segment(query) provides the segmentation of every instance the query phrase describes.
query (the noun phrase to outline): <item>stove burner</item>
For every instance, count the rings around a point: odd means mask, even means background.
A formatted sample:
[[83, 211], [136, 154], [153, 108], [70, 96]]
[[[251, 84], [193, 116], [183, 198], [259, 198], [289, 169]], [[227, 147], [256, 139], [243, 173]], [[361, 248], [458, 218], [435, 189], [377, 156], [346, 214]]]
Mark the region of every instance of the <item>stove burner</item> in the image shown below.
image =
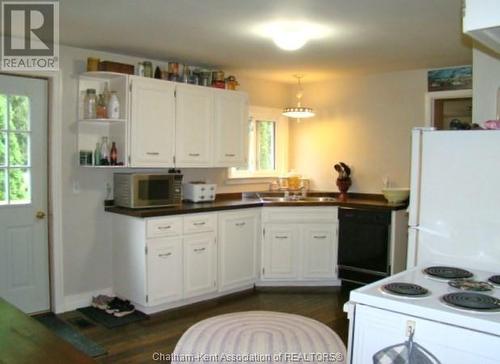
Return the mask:
[[452, 287], [466, 291], [472, 291], [481, 292], [490, 291], [494, 289], [493, 285], [487, 282], [479, 281], [471, 279], [455, 279], [448, 282], [448, 284]]
[[500, 275], [495, 275], [493, 276], [488, 279], [489, 281], [490, 282], [497, 285], [500, 285]]
[[390, 293], [401, 296], [414, 297], [419, 297], [423, 296], [428, 295], [429, 291], [425, 288], [416, 284], [400, 282], [394, 282], [382, 286], [382, 289], [388, 293]]
[[434, 277], [446, 279], [471, 278], [473, 275], [471, 272], [458, 268], [442, 266], [435, 266], [424, 269], [424, 273]]
[[460, 292], [454, 293], [447, 294], [441, 297], [442, 301], [451, 306], [469, 310], [480, 311], [495, 311], [500, 310], [500, 300], [492, 296], [487, 295], [478, 293], [466, 292]]

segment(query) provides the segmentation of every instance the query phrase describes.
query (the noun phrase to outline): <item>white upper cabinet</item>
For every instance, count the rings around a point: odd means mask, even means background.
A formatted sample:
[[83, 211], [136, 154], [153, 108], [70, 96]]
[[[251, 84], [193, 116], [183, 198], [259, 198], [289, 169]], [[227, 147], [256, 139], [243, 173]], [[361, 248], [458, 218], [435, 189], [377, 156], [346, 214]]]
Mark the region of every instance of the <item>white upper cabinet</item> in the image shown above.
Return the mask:
[[463, 32], [499, 53], [500, 53], [500, 0], [465, 0], [464, 4], [463, 23]]
[[130, 166], [135, 167], [174, 167], [175, 134], [175, 83], [147, 78], [142, 77], [130, 76], [131, 88], [130, 149]]
[[176, 92], [176, 136], [175, 145], [176, 167], [210, 167], [212, 158], [211, 142], [213, 126], [214, 110], [214, 95], [213, 90], [209, 88], [182, 84], [178, 84]]
[[248, 101], [246, 93], [232, 91], [214, 90], [215, 98], [215, 106], [214, 151], [214, 167], [231, 167], [246, 166], [247, 160], [248, 118]]
[[219, 226], [218, 230], [219, 238], [218, 243], [219, 247], [218, 251], [219, 255], [219, 290], [224, 291], [241, 287], [254, 283], [257, 276], [257, 250], [259, 237], [260, 219], [260, 210], [256, 209], [250, 210], [243, 210], [228, 212], [223, 212], [219, 214]]

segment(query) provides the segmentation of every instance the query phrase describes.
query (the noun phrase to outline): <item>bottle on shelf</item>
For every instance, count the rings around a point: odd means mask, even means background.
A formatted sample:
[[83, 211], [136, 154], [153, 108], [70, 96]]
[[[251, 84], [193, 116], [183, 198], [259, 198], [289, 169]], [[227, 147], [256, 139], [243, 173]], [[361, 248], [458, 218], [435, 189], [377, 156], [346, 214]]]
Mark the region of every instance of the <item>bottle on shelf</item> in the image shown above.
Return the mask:
[[120, 115], [120, 104], [116, 91], [111, 91], [111, 93], [108, 104], [107, 105], [107, 117], [111, 119], [119, 119]]
[[99, 166], [101, 162], [101, 151], [100, 153], [101, 146], [99, 142], [98, 143], [97, 141], [96, 146], [94, 153], [94, 164], [95, 166]]
[[96, 110], [96, 117], [100, 119], [104, 119], [107, 118], [107, 108], [103, 94], [100, 94], [98, 98], [98, 100]]
[[102, 93], [104, 100], [106, 107], [109, 102], [110, 96], [111, 96], [111, 92], [109, 90], [108, 83], [105, 83], [104, 86], [103, 93]]
[[97, 104], [96, 91], [95, 89], [87, 89], [86, 92], [84, 99], [83, 108], [84, 106], [83, 115], [84, 119], [95, 119], [96, 117], [96, 108]]
[[112, 142], [112, 146], [110, 152], [110, 164], [114, 166], [118, 164], [117, 158], [118, 160], [118, 154], [115, 142]]
[[102, 142], [100, 148], [100, 165], [109, 165], [110, 163], [109, 156], [109, 152], [108, 137], [104, 137], [106, 136], [102, 137]]

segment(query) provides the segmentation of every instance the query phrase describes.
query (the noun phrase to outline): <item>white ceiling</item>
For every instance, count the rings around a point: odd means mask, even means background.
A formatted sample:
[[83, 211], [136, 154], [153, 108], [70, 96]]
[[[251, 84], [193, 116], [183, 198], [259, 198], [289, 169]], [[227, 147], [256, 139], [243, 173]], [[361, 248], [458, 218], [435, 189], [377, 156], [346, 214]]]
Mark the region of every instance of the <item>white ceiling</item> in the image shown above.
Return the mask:
[[[305, 75], [304, 82], [335, 77], [340, 75], [469, 64], [472, 56], [469, 40], [464, 38], [461, 31], [461, 0], [146, 0], [60, 0], [60, 43], [84, 48], [104, 50], [156, 59], [173, 60], [231, 70], [241, 75], [288, 82], [294, 82], [292, 75], [299, 72]], [[331, 28], [331, 37], [311, 42], [298, 51], [289, 52], [278, 49], [271, 40], [259, 37], [252, 30], [257, 24], [278, 19], [301, 20], [320, 23]]]

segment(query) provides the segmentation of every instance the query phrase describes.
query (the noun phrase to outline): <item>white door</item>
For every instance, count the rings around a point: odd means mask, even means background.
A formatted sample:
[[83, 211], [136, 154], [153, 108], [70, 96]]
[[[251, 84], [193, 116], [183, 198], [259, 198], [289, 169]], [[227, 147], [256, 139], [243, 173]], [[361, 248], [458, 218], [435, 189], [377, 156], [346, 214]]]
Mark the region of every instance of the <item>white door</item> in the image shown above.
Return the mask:
[[48, 310], [50, 305], [49, 296], [48, 233], [47, 217], [47, 80], [0, 75], [0, 296], [27, 313], [31, 313]]
[[302, 257], [303, 261], [302, 268], [302, 277], [306, 279], [335, 278], [335, 269], [337, 258], [337, 249], [336, 226], [332, 224], [307, 224], [302, 227]]
[[211, 141], [214, 115], [213, 112], [214, 99], [212, 89], [189, 85], [179, 84], [176, 91], [176, 138], [175, 142], [176, 146], [176, 167], [209, 167], [211, 163]]
[[182, 238], [162, 238], [158, 239], [151, 239], [147, 241], [148, 253], [147, 257], [148, 305], [154, 305], [174, 301], [182, 298], [183, 288], [183, 277]]
[[219, 214], [219, 250], [220, 274], [219, 285], [221, 291], [241, 287], [255, 282], [256, 273], [257, 244], [259, 225], [259, 212], [254, 210], [249, 211], [242, 211], [222, 213]]
[[202, 233], [184, 237], [184, 298], [196, 296], [216, 291], [217, 287], [216, 276], [216, 253], [215, 244], [216, 242], [214, 233]]
[[262, 279], [294, 279], [298, 278], [298, 231], [297, 226], [285, 224], [272, 224], [265, 226], [265, 232], [263, 248], [263, 266]]
[[218, 167], [231, 167], [246, 166], [247, 159], [248, 119], [248, 103], [246, 94], [226, 91], [214, 90], [215, 94], [215, 124], [214, 147], [214, 165]]
[[158, 80], [131, 76], [131, 99], [130, 142], [131, 146], [130, 165], [134, 167], [174, 167], [175, 131], [175, 84], [170, 82]]

